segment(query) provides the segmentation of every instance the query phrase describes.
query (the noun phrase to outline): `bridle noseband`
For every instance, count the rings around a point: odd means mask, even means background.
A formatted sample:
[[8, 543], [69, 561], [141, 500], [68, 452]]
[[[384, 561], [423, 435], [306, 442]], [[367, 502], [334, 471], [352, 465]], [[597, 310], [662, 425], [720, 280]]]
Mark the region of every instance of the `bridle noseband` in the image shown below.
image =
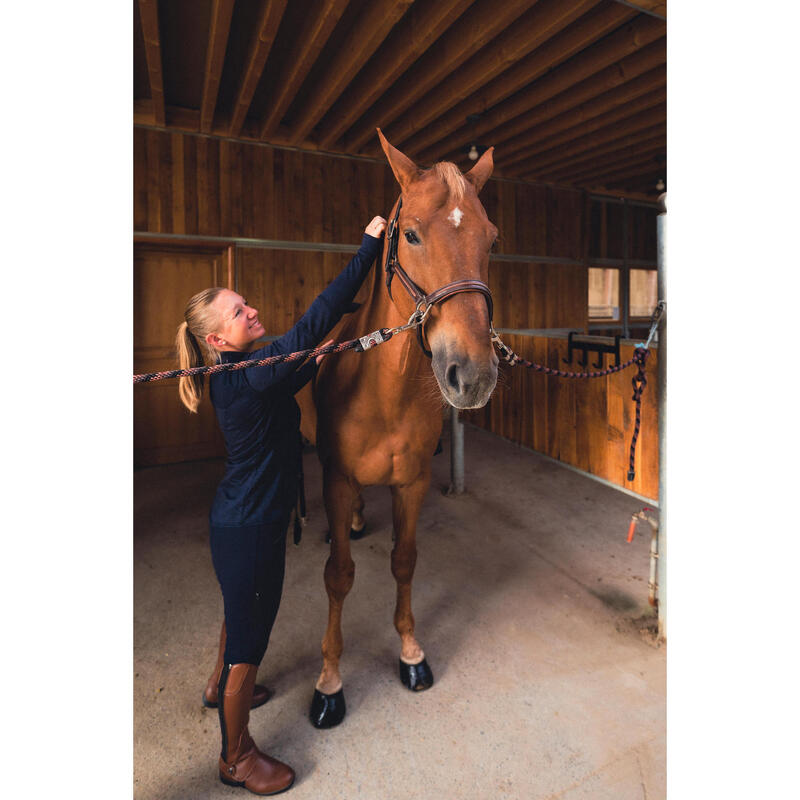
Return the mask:
[[433, 306], [444, 301], [456, 294], [464, 292], [479, 292], [483, 294], [487, 303], [491, 331], [493, 316], [493, 304], [491, 291], [487, 285], [480, 280], [470, 279], [458, 280], [447, 284], [426, 295], [404, 270], [397, 257], [399, 234], [398, 222], [402, 203], [402, 195], [398, 201], [396, 211], [388, 226], [386, 235], [388, 244], [384, 268], [386, 275], [386, 286], [390, 297], [393, 301], [391, 285], [395, 274], [414, 301], [418, 320], [416, 327], [420, 346], [424, 353], [430, 358], [433, 354], [424, 346], [423, 335], [424, 322]]

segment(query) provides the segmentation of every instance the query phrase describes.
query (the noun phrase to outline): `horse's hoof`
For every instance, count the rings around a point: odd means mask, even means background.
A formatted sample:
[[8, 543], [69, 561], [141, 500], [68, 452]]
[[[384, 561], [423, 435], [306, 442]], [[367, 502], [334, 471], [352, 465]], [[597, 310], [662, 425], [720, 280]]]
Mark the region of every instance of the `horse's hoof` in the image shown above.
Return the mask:
[[325, 694], [315, 689], [310, 711], [310, 720], [317, 729], [331, 728], [339, 724], [344, 718], [346, 711], [344, 695], [342, 689], [333, 694]]
[[362, 538], [366, 533], [367, 529], [366, 524], [359, 530], [355, 530], [352, 526], [349, 535], [351, 540], [358, 540]]
[[[351, 527], [349, 538], [352, 540], [356, 540], [360, 539], [365, 535], [367, 530], [365, 525], [361, 530], [357, 531]], [[330, 531], [327, 531], [325, 535], [325, 543], [330, 544], [331, 540], [331, 536]]]
[[412, 691], [423, 691], [430, 688], [434, 682], [433, 674], [425, 658], [418, 664], [411, 665], [406, 663], [400, 659], [399, 663], [400, 677], [403, 684]]

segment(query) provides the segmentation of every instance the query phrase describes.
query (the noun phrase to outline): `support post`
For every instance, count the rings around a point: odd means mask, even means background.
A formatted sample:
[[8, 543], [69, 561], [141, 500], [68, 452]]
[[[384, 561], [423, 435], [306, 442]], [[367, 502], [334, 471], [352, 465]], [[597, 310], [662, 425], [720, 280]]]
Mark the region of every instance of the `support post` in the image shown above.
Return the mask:
[[451, 422], [451, 437], [450, 450], [451, 472], [451, 481], [448, 494], [457, 495], [464, 492], [464, 425], [459, 420], [457, 408], [451, 406], [450, 412]]
[[[667, 324], [669, 315], [668, 311], [663, 315], [658, 333], [658, 385], [659, 389], [658, 404], [659, 474], [659, 505], [658, 550], [658, 621], [659, 637], [665, 639], [667, 635], [667, 546], [666, 542], [667, 526], [666, 474], [667, 452], [666, 438], [667, 424]], [[657, 219], [657, 255], [658, 299], [667, 303], [666, 280], [666, 192], [659, 197], [660, 210]]]
[[629, 207], [623, 198], [623, 265], [620, 271], [619, 290], [620, 315], [622, 326], [622, 335], [625, 339], [630, 337], [630, 299], [631, 295], [630, 284], [630, 271], [628, 266], [629, 254]]

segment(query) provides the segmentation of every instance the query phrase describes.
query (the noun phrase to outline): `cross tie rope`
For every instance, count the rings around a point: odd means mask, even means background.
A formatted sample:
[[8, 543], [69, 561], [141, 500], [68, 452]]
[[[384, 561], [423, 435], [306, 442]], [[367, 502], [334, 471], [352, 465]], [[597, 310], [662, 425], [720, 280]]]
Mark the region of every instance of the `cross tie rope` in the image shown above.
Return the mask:
[[500, 351], [503, 359], [511, 366], [518, 364], [551, 376], [566, 378], [593, 378], [604, 377], [624, 370], [634, 364], [638, 364], [638, 371], [632, 380], [634, 392], [632, 398], [635, 402], [635, 423], [630, 447], [629, 466], [627, 478], [631, 482], [635, 476], [634, 462], [635, 458], [635, 450], [641, 423], [641, 401], [642, 393], [647, 383], [645, 370], [646, 361], [649, 354], [649, 347], [642, 345], [636, 347], [632, 358], [626, 362], [601, 371], [583, 372], [576, 372], [564, 371], [533, 363], [519, 356], [499, 339], [499, 335], [493, 330], [492, 340]]
[[[133, 382], [138, 383], [243, 369], [309, 359], [324, 355], [352, 350], [361, 352], [388, 341], [397, 333], [417, 327], [424, 321], [425, 313], [417, 309], [405, 325], [394, 328], [384, 328], [362, 337], [328, 345], [304, 350], [289, 354], [280, 354], [257, 360], [250, 360], [152, 373], [133, 375]], [[632, 381], [635, 406], [635, 420], [630, 449], [628, 480], [633, 480], [635, 476], [634, 462], [636, 445], [641, 427], [641, 400], [643, 391], [647, 384], [645, 369], [650, 344], [665, 309], [663, 301], [656, 306], [647, 342], [635, 346], [633, 357], [626, 362], [601, 371], [583, 372], [564, 371], [533, 363], [519, 356], [501, 340], [494, 328], [490, 328], [491, 340], [500, 352], [502, 357], [510, 366], [521, 365], [554, 377], [571, 378], [593, 378], [604, 377], [624, 370], [633, 365], [638, 365], [638, 370]]]
[[211, 374], [254, 367], [265, 366], [314, 358], [320, 355], [342, 352], [353, 349], [359, 352], [381, 343], [389, 340], [397, 329], [388, 329], [384, 328], [367, 336], [342, 342], [295, 352], [290, 354], [279, 354], [258, 360], [248, 359], [237, 362], [219, 363], [212, 366], [203, 366], [144, 374], [133, 375], [133, 383], [140, 383], [198, 375]]

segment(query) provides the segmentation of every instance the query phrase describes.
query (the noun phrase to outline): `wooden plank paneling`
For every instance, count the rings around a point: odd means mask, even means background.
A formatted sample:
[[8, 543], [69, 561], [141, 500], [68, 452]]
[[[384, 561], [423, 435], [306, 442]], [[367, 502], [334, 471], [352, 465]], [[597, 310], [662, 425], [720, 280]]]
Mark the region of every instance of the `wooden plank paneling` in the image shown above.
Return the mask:
[[[634, 481], [627, 481], [630, 446], [635, 417], [631, 380], [635, 374], [635, 365], [615, 375], [593, 379], [570, 379], [544, 375], [521, 366], [511, 368], [501, 363], [498, 387], [485, 409], [463, 413], [463, 419], [513, 441], [653, 499], [658, 498], [658, 416], [657, 347], [650, 350], [646, 369], [647, 385], [643, 394], [641, 427], [636, 452]], [[584, 371], [575, 360], [571, 367], [564, 364], [567, 348], [566, 339], [513, 335], [507, 335], [502, 338], [515, 352], [533, 362], [561, 370]], [[633, 345], [622, 345], [621, 360], [627, 362], [633, 355]], [[606, 355], [604, 367], [611, 366]]]
[[146, 152], [147, 144], [146, 140], [147, 136], [146, 131], [140, 128], [134, 128], [133, 137], [133, 145], [134, 219], [134, 230], [148, 230], [148, 181], [147, 158]]
[[178, 234], [186, 233], [185, 216], [186, 203], [184, 179], [184, 142], [186, 137], [174, 133], [170, 135], [171, 148], [172, 178], [171, 208], [172, 212], [172, 230]]
[[514, 328], [518, 329], [551, 327], [583, 329], [586, 319], [586, 302], [588, 287], [585, 268], [579, 265], [556, 265], [522, 262], [490, 261], [489, 276], [489, 285], [493, 295], [495, 327]]
[[294, 325], [313, 301], [341, 271], [351, 258], [352, 254], [329, 252], [285, 250], [238, 247], [236, 256], [239, 269], [239, 291], [253, 307], [257, 308], [267, 336], [280, 336]]
[[[176, 368], [174, 342], [177, 329], [182, 320], [186, 302], [195, 293], [210, 286], [226, 284], [225, 261], [222, 252], [204, 248], [162, 247], [137, 244], [134, 251], [134, 373], [152, 372]], [[170, 380], [149, 384], [134, 385], [134, 459], [137, 466], [145, 466], [220, 456], [224, 455], [224, 446], [211, 405], [206, 396], [195, 416], [185, 409], [178, 398], [177, 380]]]
[[376, 214], [387, 216], [399, 190], [388, 166], [382, 163], [330, 157], [317, 153], [286, 150], [202, 136], [134, 129], [134, 224], [137, 231], [356, 244], [366, 223]]

